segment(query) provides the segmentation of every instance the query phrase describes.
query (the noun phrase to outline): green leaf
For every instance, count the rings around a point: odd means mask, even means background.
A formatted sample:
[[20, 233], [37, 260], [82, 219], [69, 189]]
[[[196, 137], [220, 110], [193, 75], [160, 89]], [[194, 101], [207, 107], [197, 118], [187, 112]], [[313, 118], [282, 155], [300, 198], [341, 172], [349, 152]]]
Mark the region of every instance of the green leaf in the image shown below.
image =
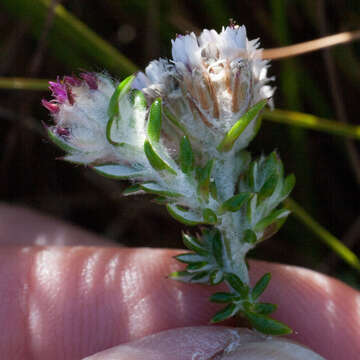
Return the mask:
[[237, 308], [235, 304], [232, 303], [220, 311], [211, 319], [211, 323], [217, 323], [225, 320], [233, 316], [237, 312]]
[[258, 188], [257, 183], [258, 185], [258, 174], [259, 170], [258, 167], [258, 163], [259, 162], [255, 161], [250, 164], [250, 165], [248, 173], [248, 184], [250, 188], [257, 192]]
[[141, 184], [141, 189], [147, 192], [148, 193], [166, 196], [169, 197], [178, 197], [182, 196], [181, 194], [172, 192], [166, 189], [162, 188], [159, 184], [149, 182], [151, 183], [147, 183]]
[[134, 184], [136, 185], [133, 185], [125, 189], [122, 194], [125, 196], [134, 194], [140, 192], [142, 192], [141, 186], [138, 184]]
[[235, 142], [240, 136], [244, 131], [250, 122], [257, 116], [267, 103], [266, 99], [259, 102], [249, 109], [232, 127], [225, 136], [221, 143], [217, 146], [218, 151], [223, 152], [227, 152], [231, 150]]
[[213, 225], [217, 223], [218, 219], [217, 220], [217, 216], [214, 211], [209, 208], [205, 208], [203, 211], [203, 215], [204, 221], [205, 223]]
[[147, 102], [145, 97], [142, 91], [138, 90], [132, 90], [134, 91], [133, 102], [134, 109], [145, 110], [146, 110], [147, 106]]
[[131, 88], [132, 82], [134, 81], [135, 77], [134, 75], [131, 75], [126, 78], [118, 85], [111, 98], [109, 103], [108, 110], [108, 114], [109, 118], [120, 115], [119, 114], [119, 102], [124, 95], [128, 93]]
[[200, 255], [204, 255], [205, 256], [209, 255], [209, 252], [201, 245], [197, 239], [187, 234], [183, 233], [182, 236], [183, 242], [184, 244], [188, 249], [193, 251]]
[[158, 143], [160, 139], [161, 129], [162, 118], [161, 109], [162, 103], [161, 105], [161, 100], [162, 99], [158, 98], [151, 104], [148, 120], [147, 132], [150, 142], [150, 143], [154, 144]]
[[191, 278], [191, 282], [203, 283], [207, 283], [208, 281], [208, 275], [209, 275], [208, 271], [206, 271], [198, 273]]
[[203, 222], [203, 220], [202, 216], [191, 211], [187, 211], [174, 204], [167, 204], [166, 207], [172, 217], [181, 222], [187, 225], [192, 226], [197, 225]]
[[266, 228], [265, 229], [260, 241], [263, 241], [273, 236], [273, 235], [277, 233], [284, 223], [286, 221], [287, 217], [284, 217], [277, 220]]
[[109, 178], [116, 179], [124, 179], [136, 177], [143, 175], [143, 171], [139, 169], [135, 169], [131, 167], [123, 165], [117, 164], [105, 164], [107, 165], [94, 166], [93, 169], [99, 174]]
[[158, 171], [165, 170], [169, 172], [174, 175], [176, 175], [176, 171], [173, 169], [157, 154], [148, 140], [145, 140], [144, 145], [144, 151], [147, 158], [149, 162], [154, 169]]
[[222, 282], [224, 278], [223, 273], [221, 270], [215, 270], [210, 273], [210, 284], [213, 285], [217, 285]]
[[109, 117], [106, 127], [106, 137], [109, 143], [115, 146], [120, 146], [124, 144], [117, 142], [112, 139], [112, 134], [111, 134], [114, 123], [117, 124], [121, 121], [121, 117], [119, 109], [119, 102], [125, 95], [129, 93], [133, 80], [134, 82], [135, 76], [131, 75], [124, 79], [117, 87], [111, 97], [108, 108], [107, 112]]
[[270, 175], [261, 188], [259, 192], [259, 199], [260, 201], [265, 198], [270, 197], [273, 193], [280, 179], [278, 175], [277, 174], [274, 174]]
[[211, 246], [213, 237], [216, 230], [217, 229], [211, 228], [203, 228], [202, 231], [202, 239], [207, 246]]
[[189, 139], [185, 136], [181, 139], [180, 146], [180, 166], [183, 173], [188, 174], [193, 170], [194, 158], [193, 152], [191, 146]]
[[265, 290], [269, 283], [271, 278], [271, 274], [269, 273], [267, 273], [261, 277], [254, 287], [251, 292], [251, 294], [253, 301], [254, 301], [259, 298], [259, 297]]
[[244, 284], [238, 276], [232, 273], [225, 273], [225, 279], [232, 288], [243, 298], [247, 297], [249, 290], [248, 286]]
[[268, 315], [272, 313], [277, 310], [277, 305], [270, 303], [257, 303], [253, 305], [253, 308], [254, 312], [263, 315]]
[[245, 312], [245, 315], [255, 329], [265, 334], [274, 335], [282, 335], [291, 334], [292, 330], [286, 325], [265, 315], [260, 314], [251, 312]]
[[285, 178], [283, 186], [281, 193], [281, 200], [283, 200], [289, 196], [295, 185], [296, 181], [295, 175], [294, 174], [290, 174]]
[[107, 123], [106, 128], [106, 138], [109, 143], [115, 146], [121, 146], [125, 144], [122, 142], [117, 142], [113, 140], [111, 134], [113, 125], [116, 120], [116, 122], [120, 121], [119, 117], [121, 116], [119, 114], [118, 116], [114, 116], [110, 117]]
[[206, 270], [205, 268], [207, 267], [207, 270], [210, 268], [211, 267], [208, 262], [204, 261], [203, 262], [193, 263], [189, 264], [186, 269], [189, 273], [196, 272], [203, 270]]
[[162, 196], [159, 196], [151, 200], [153, 202], [156, 204], [161, 205], [166, 205], [169, 201], [170, 200], [166, 197]]
[[254, 244], [257, 242], [257, 237], [255, 233], [255, 232], [250, 229], [247, 229], [246, 231], [245, 229], [243, 241], [247, 243]]
[[193, 253], [187, 253], [185, 254], [181, 254], [174, 257], [176, 259], [181, 262], [188, 264], [204, 262], [204, 258], [201, 256], [197, 254]]
[[275, 150], [266, 158], [265, 164], [264, 162], [263, 172], [265, 179], [267, 179], [271, 176], [275, 174], [281, 175], [282, 165], [281, 161]]
[[220, 231], [216, 229], [215, 228], [212, 232], [212, 240], [211, 238], [212, 246], [212, 253], [215, 258], [216, 262], [221, 269], [223, 266], [223, 247], [221, 235]]
[[220, 303], [228, 303], [233, 301], [236, 296], [235, 294], [222, 292], [218, 292], [211, 295], [210, 300], [211, 302]]
[[217, 193], [217, 189], [215, 181], [211, 181], [210, 179], [210, 193], [213, 199], [217, 200], [218, 198]]
[[227, 212], [225, 211], [235, 212], [241, 209], [241, 208], [250, 198], [252, 194], [248, 192], [244, 193], [241, 193], [234, 196], [224, 202], [221, 206], [219, 211], [222, 213]]
[[256, 232], [260, 232], [266, 229], [267, 227], [281, 219], [285, 219], [290, 213], [290, 211], [286, 209], [282, 208], [284, 209], [275, 210], [268, 216], [259, 221], [255, 226], [254, 229]]
[[48, 127], [45, 125], [46, 130], [49, 138], [53, 143], [54, 144], [64, 151], [72, 153], [72, 152], [76, 152], [79, 150], [77, 150], [70, 145], [59, 136], [54, 133], [53, 131], [54, 127]]
[[214, 160], [213, 159], [208, 161], [204, 168], [197, 168], [197, 172], [198, 188], [199, 192], [207, 199], [209, 194], [210, 188], [210, 182], [211, 174], [214, 162]]
[[258, 201], [258, 194], [254, 194], [251, 198], [247, 207], [246, 215], [249, 223], [250, 223], [251, 225], [254, 214], [256, 218], [257, 205]]
[[176, 272], [170, 273], [168, 277], [174, 280], [176, 280], [184, 282], [189, 282], [191, 279], [193, 275], [194, 274], [191, 274], [186, 271], [178, 271]]

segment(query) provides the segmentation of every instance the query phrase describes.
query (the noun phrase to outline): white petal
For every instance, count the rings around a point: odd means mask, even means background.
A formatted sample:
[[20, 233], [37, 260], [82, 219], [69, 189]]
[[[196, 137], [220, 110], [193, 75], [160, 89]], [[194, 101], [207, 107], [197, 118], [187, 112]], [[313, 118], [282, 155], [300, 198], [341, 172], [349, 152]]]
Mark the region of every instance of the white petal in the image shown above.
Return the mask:
[[136, 76], [136, 77], [132, 83], [132, 88], [135, 89], [140, 90], [150, 85], [151, 83], [150, 81], [143, 72], [138, 72]]
[[199, 47], [197, 39], [194, 33], [190, 33], [192, 34], [177, 37], [176, 39], [172, 41], [172, 55], [174, 62], [181, 62], [188, 65], [196, 65], [198, 62], [198, 57], [197, 55], [199, 51]]

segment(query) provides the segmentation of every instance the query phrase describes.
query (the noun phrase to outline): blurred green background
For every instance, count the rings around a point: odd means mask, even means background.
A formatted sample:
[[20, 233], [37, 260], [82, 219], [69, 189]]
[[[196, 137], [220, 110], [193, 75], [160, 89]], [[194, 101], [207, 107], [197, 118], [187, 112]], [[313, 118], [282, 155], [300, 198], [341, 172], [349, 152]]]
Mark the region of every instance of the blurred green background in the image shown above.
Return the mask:
[[[302, 42], [330, 34], [360, 29], [360, 2], [356, 0], [330, 0], [326, 1], [300, 0], [238, 1], [94, 0], [59, 1], [49, 0], [0, 0], [0, 150], [0, 199], [5, 202], [27, 206], [73, 223], [129, 246], [181, 247], [180, 225], [170, 218], [164, 208], [140, 197], [121, 197], [121, 192], [128, 184], [111, 181], [100, 177], [89, 170], [54, 160], [62, 155], [46, 138], [41, 122], [49, 120], [48, 112], [40, 106], [41, 97], [49, 97], [45, 81], [31, 79], [51, 79], [83, 69], [94, 71], [107, 71], [119, 79], [145, 66], [151, 59], [170, 56], [171, 40], [177, 34], [209, 28], [219, 30], [233, 18], [238, 24], [246, 24], [249, 39], [260, 37], [262, 48], [271, 48]], [[276, 77], [275, 107], [300, 113], [266, 113], [262, 129], [250, 149], [256, 154], [268, 153], [277, 148], [283, 160], [287, 173], [294, 172], [298, 181], [292, 197], [302, 208], [291, 202], [286, 204], [295, 211], [281, 231], [272, 239], [259, 246], [251, 256], [263, 259], [308, 267], [337, 277], [356, 287], [360, 287], [360, 263], [356, 255], [360, 253], [360, 171], [359, 148], [360, 42], [353, 42], [330, 49], [272, 62], [270, 74]], [[309, 129], [303, 126], [307, 118], [304, 114], [316, 115]]]

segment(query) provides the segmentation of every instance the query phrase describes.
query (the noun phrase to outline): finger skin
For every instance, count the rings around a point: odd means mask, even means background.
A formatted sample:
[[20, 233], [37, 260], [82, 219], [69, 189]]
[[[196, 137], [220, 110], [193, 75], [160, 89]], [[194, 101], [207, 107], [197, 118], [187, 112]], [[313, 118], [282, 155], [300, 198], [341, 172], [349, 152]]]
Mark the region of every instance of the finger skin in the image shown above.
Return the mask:
[[[171, 257], [178, 253], [172, 250], [107, 248], [91, 247], [28, 246], [3, 246], [0, 255], [0, 320], [4, 330], [0, 340], [0, 354], [7, 359], [79, 359], [116, 345], [167, 329], [187, 326], [206, 325], [218, 307], [207, 300], [209, 296], [216, 288], [197, 285], [188, 285], [166, 279], [165, 275], [182, 267]], [[250, 274], [255, 281], [266, 272], [272, 272], [272, 280], [262, 300], [277, 303], [280, 308], [274, 316], [290, 325], [295, 331], [293, 338], [311, 348], [329, 360], [357, 359], [360, 352], [360, 300], [359, 293], [338, 281], [311, 271], [295, 267], [252, 261]], [[3, 223], [1, 227], [2, 237], [14, 238], [19, 245], [22, 239], [16, 237], [19, 232]], [[31, 229], [31, 222], [25, 222], [34, 236], [42, 231], [41, 220]], [[52, 234], [49, 230], [46, 244], [52, 243]], [[68, 231], [65, 236], [71, 244], [72, 231]]]
[[[79, 247], [32, 247], [28, 248], [3, 248], [0, 257], [0, 322], [7, 325], [7, 330], [0, 340], [0, 354], [6, 354], [6, 359], [78, 359], [118, 344], [129, 341], [170, 328], [207, 324], [217, 307], [207, 301], [214, 288], [183, 284], [167, 279], [163, 275], [179, 267], [171, 257], [175, 251], [146, 249], [129, 250], [113, 248]], [[359, 309], [359, 294], [340, 282], [304, 269], [256, 262], [252, 264], [256, 277], [270, 270], [274, 277], [263, 300], [279, 303], [278, 319], [285, 321], [296, 331], [293, 338], [307, 345], [327, 359], [357, 359], [360, 349], [358, 340], [360, 324]]]
[[111, 245], [115, 244], [94, 234], [86, 232], [76, 226], [68, 224], [32, 210], [17, 206], [11, 206], [0, 203], [0, 245], [7, 245], [11, 246], [18, 245], [56, 245], [60, 246], [75, 245], [106, 246]]

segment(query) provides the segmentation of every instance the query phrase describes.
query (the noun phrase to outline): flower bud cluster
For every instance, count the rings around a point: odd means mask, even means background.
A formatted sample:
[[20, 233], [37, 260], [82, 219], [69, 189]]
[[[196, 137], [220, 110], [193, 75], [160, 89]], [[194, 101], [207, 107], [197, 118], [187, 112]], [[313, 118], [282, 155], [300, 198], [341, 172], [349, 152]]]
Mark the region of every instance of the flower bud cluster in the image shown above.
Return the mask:
[[245, 149], [259, 130], [261, 110], [270, 102], [274, 90], [268, 85], [267, 62], [262, 59], [257, 40], [248, 41], [244, 26], [231, 25], [220, 32], [205, 29], [198, 38], [194, 33], [177, 37], [172, 43], [172, 60], [161, 59], [151, 62], [144, 72], [117, 83], [105, 74], [82, 73], [78, 76], [66, 76], [49, 84], [53, 97], [52, 101], [43, 100], [43, 104], [50, 112], [55, 124], [47, 128], [50, 138], [66, 152], [65, 160], [89, 166], [102, 175], [117, 179], [128, 179], [134, 184], [126, 193], [152, 193], [158, 202], [164, 204], [174, 218], [190, 226], [203, 225], [202, 234], [195, 236], [184, 234], [184, 244], [191, 252], [177, 256], [178, 260], [186, 264], [185, 271], [170, 274], [172, 278], [187, 282], [210, 284], [227, 283], [229, 293], [215, 293], [211, 301], [229, 304], [211, 320], [216, 323], [239, 313], [245, 316], [256, 329], [267, 333], [278, 334], [291, 332], [288, 327], [268, 317], [276, 306], [257, 301], [271, 278], [265, 274], [251, 290], [245, 257], [248, 251], [277, 231], [290, 212], [278, 206], [292, 191], [295, 178], [291, 175], [285, 178], [281, 161], [276, 152], [253, 161]]
[[55, 125], [48, 128], [49, 136], [64, 148], [67, 152], [65, 159], [77, 163], [90, 164], [96, 162], [111, 162], [116, 156], [111, 145], [107, 142], [104, 130], [107, 122], [107, 111], [109, 100], [115, 89], [112, 81], [105, 76], [99, 74], [87, 73], [82, 73], [79, 77], [75, 76], [64, 76], [62, 79], [58, 78], [56, 82], [50, 82], [50, 87], [53, 97], [52, 101], [42, 100], [42, 104], [50, 111]]
[[[172, 60], [162, 59], [152, 61], [145, 70], [145, 74], [139, 72], [134, 85], [143, 91], [151, 101], [160, 96], [163, 100], [166, 108], [166, 116], [177, 128], [186, 129], [188, 136], [194, 145], [212, 156], [223, 137], [246, 112], [249, 108], [264, 99], [270, 99], [274, 91], [267, 83], [271, 80], [267, 76], [268, 61], [261, 59], [258, 40], [249, 41], [246, 36], [246, 30], [244, 26], [233, 25], [222, 29], [219, 34], [214, 30], [204, 30], [198, 38], [194, 33], [185, 36], [179, 35], [172, 42]], [[239, 150], [245, 148], [257, 132], [259, 117], [253, 119], [237, 142], [235, 150]]]

